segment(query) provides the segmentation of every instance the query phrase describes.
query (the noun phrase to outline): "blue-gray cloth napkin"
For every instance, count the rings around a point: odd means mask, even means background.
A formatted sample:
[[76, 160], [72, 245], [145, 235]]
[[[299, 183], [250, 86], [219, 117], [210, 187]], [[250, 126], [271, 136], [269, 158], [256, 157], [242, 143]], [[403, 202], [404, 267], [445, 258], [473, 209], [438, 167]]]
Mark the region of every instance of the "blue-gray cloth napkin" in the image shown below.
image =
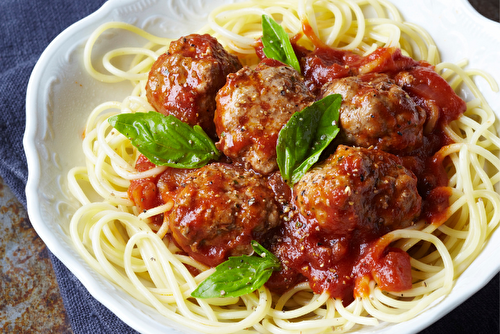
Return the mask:
[[[26, 198], [24, 190], [28, 174], [27, 166], [22, 144], [26, 118], [25, 109], [25, 98], [27, 85], [32, 69], [43, 51], [52, 40], [67, 27], [97, 10], [106, 1], [100, 0], [0, 0], [0, 175], [12, 190], [22, 204], [26, 207]], [[78, 280], [52, 253], [51, 258], [67, 313], [74, 333], [137, 333], [93, 298]], [[499, 333], [499, 278], [498, 273], [488, 285], [445, 317], [427, 329], [422, 333]]]

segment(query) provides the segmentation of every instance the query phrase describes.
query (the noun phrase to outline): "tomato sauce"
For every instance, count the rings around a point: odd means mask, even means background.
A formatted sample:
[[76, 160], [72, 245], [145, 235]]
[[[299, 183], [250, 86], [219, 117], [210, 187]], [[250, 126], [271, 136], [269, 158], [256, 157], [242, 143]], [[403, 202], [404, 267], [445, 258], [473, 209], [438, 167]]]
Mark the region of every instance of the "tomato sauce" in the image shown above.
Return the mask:
[[358, 260], [354, 268], [356, 280], [354, 292], [354, 297], [368, 297], [369, 291], [367, 286], [370, 277], [374, 279], [380, 288], [387, 291], [398, 292], [410, 289], [412, 284], [410, 257], [406, 252], [398, 248], [390, 248], [390, 238], [384, 236], [379, 239], [367, 245], [362, 255]]
[[[466, 109], [466, 103], [459, 98], [445, 80], [426, 61], [417, 61], [405, 56], [396, 48], [380, 48], [364, 58], [352, 52], [327, 47], [317, 39], [308, 24], [304, 24], [303, 31], [315, 44], [315, 49], [310, 51], [296, 44], [298, 37], [292, 40], [293, 46], [301, 65], [302, 74], [309, 89], [317, 95], [324, 84], [336, 79], [370, 73], [385, 73], [406, 91], [415, 103], [426, 111], [427, 120], [424, 126], [424, 138], [422, 146], [412, 152], [400, 155], [403, 165], [415, 174], [418, 180], [418, 192], [423, 197], [421, 216], [426, 222], [438, 225], [444, 222], [449, 216], [448, 208], [451, 189], [447, 187], [448, 177], [444, 167], [448, 161], [443, 159], [439, 150], [452, 142], [444, 133], [443, 128], [450, 122], [458, 118]], [[378, 231], [374, 225], [372, 232], [355, 230], [351, 235], [328, 235], [315, 224], [298, 215], [283, 223], [282, 228], [270, 247], [283, 263], [282, 270], [274, 273], [266, 285], [272, 290], [281, 292], [291, 287], [298, 282], [307, 280], [315, 293], [329, 292], [332, 297], [341, 298], [346, 305], [355, 297], [368, 295], [368, 282], [373, 278], [381, 289], [398, 292], [411, 288], [411, 268], [409, 255], [402, 250], [390, 247], [390, 240], [383, 235], [389, 231]], [[257, 44], [256, 49], [261, 59], [266, 57], [261, 50], [261, 44]], [[288, 200], [293, 204], [293, 194]]]
[[283, 222], [282, 227], [270, 248], [279, 258], [282, 263], [282, 269], [272, 275], [266, 286], [275, 292], [282, 293], [299, 282], [307, 280], [315, 293], [320, 294], [326, 291], [333, 297], [342, 299], [345, 304], [349, 304], [356, 296], [366, 296], [368, 292], [367, 284], [372, 277], [383, 290], [399, 292], [411, 288], [411, 268], [409, 255], [399, 249], [390, 247], [390, 239], [384, 236], [389, 230], [375, 228], [371, 229], [355, 230], [350, 234], [342, 236], [325, 233], [316, 223], [296, 214], [291, 220]]
[[[140, 211], [144, 211], [158, 206], [163, 204], [160, 194], [157, 188], [157, 184], [159, 176], [140, 179], [132, 180], [128, 190], [128, 196], [135, 204]], [[149, 161], [146, 157], [141, 154], [136, 162], [136, 168], [139, 173], [157, 167]], [[154, 224], [161, 225], [162, 221], [162, 217], [154, 217]]]

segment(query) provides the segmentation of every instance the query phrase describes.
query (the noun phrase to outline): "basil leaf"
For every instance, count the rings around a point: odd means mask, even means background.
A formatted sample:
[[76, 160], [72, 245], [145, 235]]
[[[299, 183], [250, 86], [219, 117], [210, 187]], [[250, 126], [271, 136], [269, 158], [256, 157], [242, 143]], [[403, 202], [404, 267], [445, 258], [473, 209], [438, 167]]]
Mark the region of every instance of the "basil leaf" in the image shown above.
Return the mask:
[[130, 139], [135, 147], [154, 164], [159, 165], [164, 165], [177, 168], [198, 168], [205, 165], [212, 160], [216, 160], [220, 157], [220, 153], [213, 142], [199, 125], [192, 127], [171, 115], [166, 116], [157, 112], [152, 111], [147, 113], [133, 113], [121, 114], [110, 117], [108, 121], [115, 129]]
[[280, 262], [274, 255], [263, 247], [257, 242], [253, 240], [251, 244], [255, 252], [258, 256], [252, 256], [244, 255], [230, 258], [215, 268], [215, 272], [206, 279], [192, 292], [191, 296], [197, 298], [238, 297], [252, 292], [260, 288], [270, 277], [273, 271], [280, 269]]
[[337, 94], [332, 94], [316, 102], [293, 115], [279, 133], [277, 144], [277, 162], [283, 179], [292, 187], [301, 178], [319, 158], [324, 149], [329, 145], [339, 132], [338, 122], [339, 118], [339, 110], [342, 99], [341, 95]]
[[277, 24], [272, 18], [266, 15], [262, 15], [262, 27], [263, 31], [262, 42], [264, 47], [263, 51], [266, 56], [273, 59], [278, 60], [294, 68], [297, 72], [301, 73], [300, 67], [299, 63], [289, 39], [289, 37], [282, 26]]

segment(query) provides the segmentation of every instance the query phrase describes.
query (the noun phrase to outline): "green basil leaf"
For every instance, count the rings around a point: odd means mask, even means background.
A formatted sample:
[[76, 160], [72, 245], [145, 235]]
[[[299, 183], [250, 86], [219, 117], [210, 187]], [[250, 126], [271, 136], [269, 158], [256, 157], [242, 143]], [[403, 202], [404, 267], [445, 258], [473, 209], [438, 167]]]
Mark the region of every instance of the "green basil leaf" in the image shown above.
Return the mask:
[[110, 117], [108, 121], [115, 129], [130, 139], [135, 147], [154, 164], [159, 165], [164, 165], [177, 168], [198, 168], [205, 165], [212, 160], [216, 160], [220, 157], [220, 153], [213, 142], [199, 125], [192, 127], [171, 115], [165, 116], [160, 113], [151, 111], [147, 113], [133, 113], [121, 114]]
[[262, 42], [264, 47], [263, 51], [266, 57], [280, 61], [292, 67], [300, 73], [301, 72], [299, 63], [289, 39], [289, 37], [282, 26], [277, 24], [270, 16], [262, 15], [262, 27], [263, 31]]
[[260, 288], [270, 277], [273, 271], [280, 269], [280, 262], [274, 255], [263, 247], [257, 242], [253, 240], [251, 245], [258, 256], [252, 256], [244, 255], [230, 258], [215, 268], [215, 272], [205, 280], [192, 292], [191, 296], [197, 298], [238, 297], [252, 292]]
[[338, 133], [339, 110], [342, 99], [341, 95], [337, 94], [333, 94], [325, 97], [299, 112], [295, 113], [281, 130], [278, 137], [277, 146], [277, 162], [283, 179], [292, 187], [299, 180], [319, 158], [324, 149], [328, 146]]

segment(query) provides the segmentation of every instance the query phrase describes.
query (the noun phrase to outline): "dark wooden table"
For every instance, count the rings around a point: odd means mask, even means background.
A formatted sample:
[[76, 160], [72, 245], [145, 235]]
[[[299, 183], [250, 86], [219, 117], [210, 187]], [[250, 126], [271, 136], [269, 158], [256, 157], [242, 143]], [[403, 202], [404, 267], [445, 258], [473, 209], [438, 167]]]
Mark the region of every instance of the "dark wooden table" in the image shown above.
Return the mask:
[[[73, 333], [67, 318], [47, 249], [43, 241], [39, 238], [29, 222], [26, 211], [5, 184], [0, 177], [0, 299], [0, 332], [5, 333]], [[470, 0], [471, 4], [483, 15], [495, 21], [499, 21], [499, 0]]]

